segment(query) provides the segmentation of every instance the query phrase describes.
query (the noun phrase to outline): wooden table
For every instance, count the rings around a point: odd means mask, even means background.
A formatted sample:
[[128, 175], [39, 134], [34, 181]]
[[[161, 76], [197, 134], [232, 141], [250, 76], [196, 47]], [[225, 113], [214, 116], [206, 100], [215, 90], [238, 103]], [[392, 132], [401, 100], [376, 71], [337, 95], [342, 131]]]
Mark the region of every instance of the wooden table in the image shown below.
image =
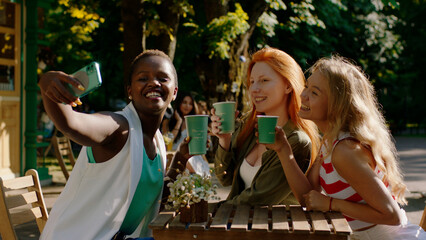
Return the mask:
[[261, 240], [274, 239], [278, 239], [282, 240], [287, 239], [299, 240], [314, 239], [349, 239], [351, 230], [345, 218], [339, 212], [318, 212], [306, 211], [300, 206], [261, 206], [251, 207], [246, 205], [234, 206], [227, 204], [222, 204], [218, 209], [216, 204], [209, 203], [209, 218], [207, 222], [199, 223], [192, 223], [184, 224], [179, 221], [180, 215], [170, 211], [162, 211], [149, 225], [153, 232], [154, 239], [159, 240], [176, 240], [195, 239], [218, 240], [235, 239], [239, 240], [252, 239]]

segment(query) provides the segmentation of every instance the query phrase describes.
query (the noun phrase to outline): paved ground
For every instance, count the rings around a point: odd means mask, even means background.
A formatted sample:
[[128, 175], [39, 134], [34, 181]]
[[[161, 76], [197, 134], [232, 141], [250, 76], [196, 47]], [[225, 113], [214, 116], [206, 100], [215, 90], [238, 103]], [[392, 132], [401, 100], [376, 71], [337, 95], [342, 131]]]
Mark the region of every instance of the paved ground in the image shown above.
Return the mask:
[[426, 197], [426, 138], [402, 137], [396, 137], [396, 143], [397, 149], [400, 156], [400, 161], [404, 176], [404, 180], [409, 190], [406, 195], [408, 205], [404, 207], [407, 213], [408, 218], [412, 223], [417, 224], [420, 222], [425, 205]]
[[[404, 180], [410, 190], [406, 195], [409, 204], [404, 208], [410, 221], [415, 224], [419, 224], [425, 204], [426, 198], [426, 138], [404, 137], [397, 137], [396, 140], [397, 149], [401, 160], [401, 164], [404, 174]], [[52, 172], [53, 184], [49, 186], [43, 187], [43, 193], [49, 212], [65, 184], [65, 179], [61, 172]], [[28, 224], [17, 227], [17, 232], [19, 236], [19, 239], [38, 239], [39, 236], [37, 228], [35, 223], [30, 223]], [[218, 190], [218, 195], [221, 199], [225, 199], [229, 191], [229, 187], [220, 187]], [[219, 185], [216, 180], [213, 181]]]

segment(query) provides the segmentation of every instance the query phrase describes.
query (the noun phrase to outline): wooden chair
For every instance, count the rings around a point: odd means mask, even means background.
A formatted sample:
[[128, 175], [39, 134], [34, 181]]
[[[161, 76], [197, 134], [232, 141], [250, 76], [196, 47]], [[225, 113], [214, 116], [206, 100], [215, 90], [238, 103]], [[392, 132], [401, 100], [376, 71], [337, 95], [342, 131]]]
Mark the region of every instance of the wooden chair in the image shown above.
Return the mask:
[[422, 229], [426, 231], [426, 207], [425, 205], [425, 209], [424, 209], [422, 217], [419, 226], [420, 224], [420, 227], [424, 228]]
[[42, 232], [48, 218], [48, 214], [41, 188], [37, 171], [33, 169], [31, 169], [26, 172], [25, 176], [13, 179], [4, 180], [0, 178], [0, 232], [2, 239], [18, 239], [15, 231], [14, 226], [36, 220], [40, 233]]
[[167, 172], [169, 168], [175, 153], [174, 151], [168, 151], [166, 157], [167, 157], [166, 168], [166, 172]]
[[69, 160], [72, 167], [75, 165], [75, 160], [70, 140], [66, 136], [62, 135], [59, 131], [55, 130], [51, 140], [52, 146], [54, 149], [56, 157], [63, 173], [67, 181], [69, 177], [69, 173], [67, 169], [66, 170], [66, 165], [64, 157], [66, 156]]

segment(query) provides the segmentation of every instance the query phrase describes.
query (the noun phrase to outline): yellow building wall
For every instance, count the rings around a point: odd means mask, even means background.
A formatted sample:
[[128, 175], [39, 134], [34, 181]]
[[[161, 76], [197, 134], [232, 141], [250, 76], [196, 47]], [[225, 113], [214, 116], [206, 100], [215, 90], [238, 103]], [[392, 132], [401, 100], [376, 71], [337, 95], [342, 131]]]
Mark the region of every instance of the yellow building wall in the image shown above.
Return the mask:
[[20, 129], [21, 83], [21, 64], [20, 60], [21, 54], [21, 5], [5, 0], [0, 0], [0, 177], [5, 178], [11, 178], [20, 174]]

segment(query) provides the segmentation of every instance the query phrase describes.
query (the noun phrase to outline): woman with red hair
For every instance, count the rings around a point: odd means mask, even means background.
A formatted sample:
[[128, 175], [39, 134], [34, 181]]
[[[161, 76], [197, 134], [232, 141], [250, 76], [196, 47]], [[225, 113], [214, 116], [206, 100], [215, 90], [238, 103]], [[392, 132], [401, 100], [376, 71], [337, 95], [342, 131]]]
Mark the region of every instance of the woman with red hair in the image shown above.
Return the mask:
[[278, 116], [278, 125], [284, 129], [298, 164], [305, 173], [315, 157], [319, 144], [319, 139], [316, 129], [312, 123], [302, 119], [297, 114], [301, 105], [300, 95], [304, 87], [305, 79], [302, 69], [292, 57], [280, 50], [272, 48], [265, 48], [254, 53], [248, 69], [246, 85], [249, 93], [251, 108], [245, 115], [233, 134], [220, 134], [220, 118], [214, 114], [214, 109], [212, 109], [212, 134], [218, 137], [219, 143], [215, 158], [215, 174], [223, 186], [232, 185], [227, 201], [235, 205], [240, 204], [258, 205], [281, 204], [299, 204], [292, 192], [281, 167], [280, 161], [275, 151], [266, 149], [264, 145], [258, 144], [255, 134], [256, 115], [265, 115]]

